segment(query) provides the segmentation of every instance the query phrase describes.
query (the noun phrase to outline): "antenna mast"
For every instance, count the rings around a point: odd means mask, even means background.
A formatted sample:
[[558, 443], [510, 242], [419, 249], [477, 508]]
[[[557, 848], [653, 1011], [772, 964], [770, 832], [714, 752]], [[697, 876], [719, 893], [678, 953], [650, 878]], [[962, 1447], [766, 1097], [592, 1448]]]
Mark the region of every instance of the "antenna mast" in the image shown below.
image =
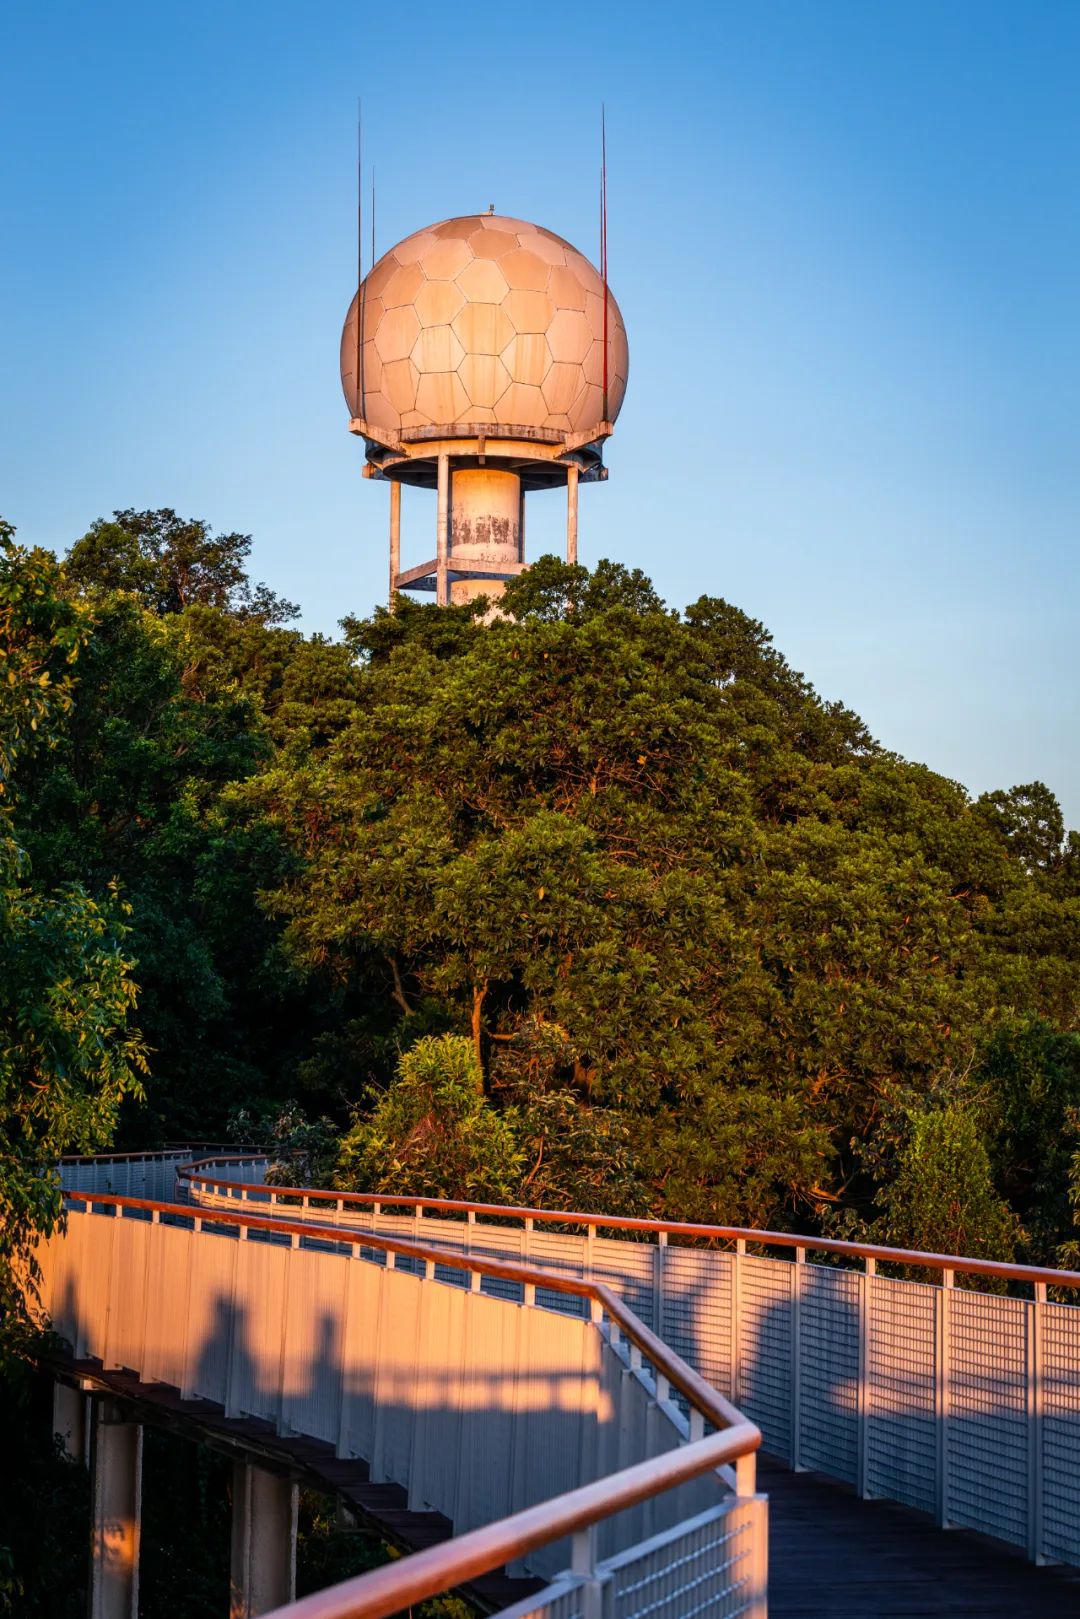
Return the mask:
[[362, 209], [362, 102], [358, 97], [357, 112], [357, 287], [355, 372], [356, 386], [356, 413], [360, 418], [364, 418], [364, 388], [362, 347], [363, 331], [363, 232]]
[[606, 116], [603, 102], [601, 112], [601, 186], [600, 190], [601, 212], [601, 237], [600, 250], [604, 305], [603, 311], [603, 421], [608, 421], [609, 361], [608, 304], [607, 212], [606, 143]]

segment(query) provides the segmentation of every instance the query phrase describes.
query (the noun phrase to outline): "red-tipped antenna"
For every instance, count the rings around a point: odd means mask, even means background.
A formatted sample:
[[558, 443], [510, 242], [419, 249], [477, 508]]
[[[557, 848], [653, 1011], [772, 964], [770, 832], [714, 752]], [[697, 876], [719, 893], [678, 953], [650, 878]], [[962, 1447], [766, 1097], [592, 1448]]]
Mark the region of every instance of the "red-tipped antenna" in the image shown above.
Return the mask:
[[608, 274], [607, 241], [606, 138], [606, 116], [603, 102], [601, 112], [601, 139], [602, 151], [601, 174], [601, 272], [603, 287], [603, 421], [608, 421]]
[[362, 101], [358, 98], [357, 117], [357, 290], [355, 379], [356, 383], [355, 410], [357, 415], [363, 419], [364, 413], [363, 338], [363, 305], [364, 301], [363, 284], [362, 158]]

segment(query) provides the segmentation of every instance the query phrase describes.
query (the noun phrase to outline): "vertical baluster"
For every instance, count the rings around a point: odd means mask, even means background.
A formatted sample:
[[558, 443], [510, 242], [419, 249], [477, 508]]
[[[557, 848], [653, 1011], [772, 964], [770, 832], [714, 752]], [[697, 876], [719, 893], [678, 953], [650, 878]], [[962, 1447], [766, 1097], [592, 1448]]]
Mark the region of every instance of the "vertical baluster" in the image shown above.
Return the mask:
[[1044, 1426], [1044, 1334], [1047, 1294], [1046, 1283], [1034, 1283], [1032, 1303], [1027, 1308], [1026, 1374], [1027, 1378], [1028, 1488], [1027, 1550], [1029, 1559], [1036, 1563], [1043, 1563], [1043, 1448]]
[[801, 1303], [806, 1264], [806, 1249], [798, 1246], [795, 1250], [795, 1262], [791, 1268], [791, 1447], [790, 1463], [794, 1471], [800, 1471], [801, 1389]]
[[876, 1259], [867, 1256], [859, 1283], [859, 1325], [857, 1403], [857, 1488], [859, 1497], [869, 1498], [869, 1439], [872, 1410], [870, 1367], [873, 1320], [874, 1280], [876, 1273]]
[[653, 1327], [659, 1337], [664, 1335], [665, 1325], [664, 1317], [665, 1309], [665, 1270], [667, 1257], [668, 1235], [667, 1231], [659, 1231], [657, 1235], [657, 1242], [653, 1252]]
[[950, 1268], [942, 1271], [942, 1284], [935, 1296], [935, 1424], [937, 1446], [936, 1521], [941, 1528], [948, 1527], [949, 1485], [949, 1430], [950, 1408], [952, 1301], [954, 1273]]
[[742, 1261], [746, 1253], [746, 1239], [739, 1238], [732, 1256], [731, 1275], [731, 1313], [730, 1328], [731, 1362], [730, 1368], [731, 1398], [736, 1405], [741, 1404], [741, 1385], [742, 1381], [741, 1354], [741, 1303]]
[[591, 1526], [572, 1535], [571, 1573], [583, 1581], [582, 1596], [582, 1619], [601, 1619], [603, 1606], [603, 1592], [601, 1583], [596, 1576], [597, 1540], [596, 1526]]

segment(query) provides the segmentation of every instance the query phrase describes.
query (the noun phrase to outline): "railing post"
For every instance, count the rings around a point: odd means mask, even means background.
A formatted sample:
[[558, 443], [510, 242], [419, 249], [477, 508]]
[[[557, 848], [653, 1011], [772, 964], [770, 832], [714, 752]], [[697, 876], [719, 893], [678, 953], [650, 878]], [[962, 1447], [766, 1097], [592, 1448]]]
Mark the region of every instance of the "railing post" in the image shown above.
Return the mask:
[[349, 1262], [344, 1266], [342, 1314], [341, 1326], [339, 1376], [338, 1420], [335, 1444], [335, 1457], [342, 1458], [348, 1456], [350, 1379], [348, 1361], [350, 1337], [350, 1318], [352, 1311], [352, 1293], [358, 1266], [350, 1262], [360, 1259], [360, 1245], [354, 1243], [349, 1246]]
[[869, 1430], [872, 1411], [870, 1375], [874, 1278], [876, 1274], [876, 1259], [867, 1256], [864, 1263], [864, 1271], [859, 1280], [859, 1323], [857, 1401], [857, 1494], [864, 1499], [869, 1498]]
[[[475, 1211], [471, 1209], [467, 1211], [466, 1222], [467, 1228], [464, 1249], [467, 1254], [472, 1255], [475, 1234], [476, 1216]], [[478, 1271], [470, 1271], [469, 1287], [471, 1292], [477, 1293], [481, 1292], [482, 1276]]]
[[791, 1268], [791, 1464], [793, 1471], [800, 1471], [801, 1393], [801, 1297], [806, 1265], [806, 1249], [798, 1246], [795, 1250], [795, 1261]]
[[1044, 1392], [1043, 1335], [1047, 1288], [1046, 1283], [1034, 1283], [1034, 1296], [1027, 1312], [1026, 1370], [1027, 1376], [1028, 1486], [1027, 1550], [1029, 1559], [1037, 1564], [1045, 1561], [1042, 1550], [1043, 1532], [1043, 1444]]
[[736, 1495], [740, 1497], [756, 1495], [756, 1452], [750, 1452], [736, 1458], [735, 1466], [736, 1488]]
[[[524, 1222], [524, 1234], [522, 1247], [523, 1251], [522, 1256], [527, 1262], [531, 1256], [531, 1247], [530, 1238], [534, 1229], [534, 1220], [526, 1215]], [[523, 1305], [531, 1307], [536, 1305], [536, 1284], [526, 1283], [523, 1286]]]
[[949, 1421], [952, 1414], [952, 1289], [955, 1279], [953, 1271], [941, 1271], [941, 1286], [933, 1299], [938, 1307], [936, 1339], [934, 1346], [934, 1395], [937, 1399], [934, 1414], [934, 1426], [938, 1434], [938, 1528], [949, 1528]]
[[582, 1589], [582, 1619], [601, 1619], [603, 1602], [602, 1584], [596, 1577], [596, 1562], [597, 1532], [595, 1525], [573, 1534], [571, 1545], [571, 1572], [584, 1582]]
[[113, 1292], [116, 1267], [117, 1223], [121, 1216], [121, 1206], [115, 1203], [112, 1207], [112, 1219], [109, 1226], [109, 1249], [106, 1285], [104, 1292], [104, 1318], [101, 1339], [101, 1353], [103, 1369], [118, 1369], [119, 1363], [112, 1354], [113, 1341]]
[[654, 1315], [652, 1325], [658, 1336], [663, 1336], [664, 1328], [665, 1278], [666, 1251], [668, 1244], [668, 1233], [660, 1230], [657, 1234], [657, 1242], [653, 1252], [653, 1295]]
[[748, 1502], [743, 1510], [751, 1514], [750, 1589], [748, 1593], [748, 1603], [744, 1610], [745, 1619], [767, 1619], [768, 1601], [769, 1529], [769, 1504], [766, 1497], [760, 1496]]
[[937, 1441], [936, 1519], [940, 1528], [948, 1528], [949, 1476], [949, 1444], [951, 1345], [951, 1321], [954, 1272], [945, 1268], [942, 1273], [942, 1283], [935, 1295], [935, 1426]]
[[291, 1233], [289, 1252], [284, 1267], [283, 1298], [280, 1325], [280, 1339], [277, 1376], [277, 1415], [275, 1425], [278, 1435], [287, 1435], [292, 1431], [289, 1424], [289, 1392], [286, 1380], [290, 1307], [290, 1300], [293, 1289], [293, 1269], [296, 1262], [293, 1255], [299, 1248], [299, 1235]]
[[746, 1240], [738, 1237], [731, 1265], [731, 1307], [730, 1330], [731, 1362], [730, 1369], [731, 1399], [737, 1406], [741, 1401], [741, 1329], [741, 1280], [742, 1260], [746, 1253]]

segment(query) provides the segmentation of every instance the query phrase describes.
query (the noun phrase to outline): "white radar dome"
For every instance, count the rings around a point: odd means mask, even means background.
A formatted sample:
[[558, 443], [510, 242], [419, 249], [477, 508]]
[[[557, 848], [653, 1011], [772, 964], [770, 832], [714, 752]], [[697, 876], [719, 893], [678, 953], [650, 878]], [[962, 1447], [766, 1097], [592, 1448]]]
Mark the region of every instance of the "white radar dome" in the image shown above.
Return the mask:
[[489, 214], [454, 218], [410, 235], [383, 256], [365, 278], [347, 316], [341, 342], [341, 377], [349, 411], [372, 427], [402, 434], [439, 427], [503, 431], [518, 427], [560, 433], [586, 432], [618, 417], [628, 378], [628, 344], [622, 317], [611, 291], [607, 290], [607, 399], [604, 395], [604, 285], [598, 270], [570, 244], [546, 229], [518, 219]]

